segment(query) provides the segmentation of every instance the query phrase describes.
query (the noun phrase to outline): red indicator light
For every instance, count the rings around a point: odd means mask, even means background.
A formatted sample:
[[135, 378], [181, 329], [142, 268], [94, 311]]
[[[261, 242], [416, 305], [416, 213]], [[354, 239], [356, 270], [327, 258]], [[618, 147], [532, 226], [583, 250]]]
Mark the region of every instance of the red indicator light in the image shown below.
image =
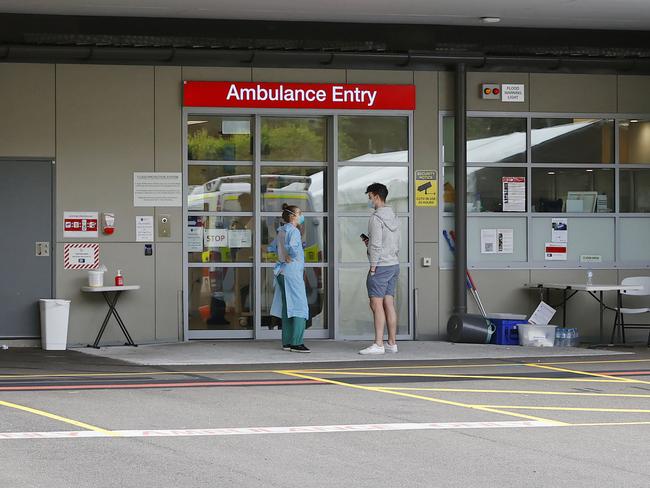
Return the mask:
[[500, 93], [500, 89], [498, 88], [494, 88], [493, 90], [493, 94], [496, 95], [498, 95]]

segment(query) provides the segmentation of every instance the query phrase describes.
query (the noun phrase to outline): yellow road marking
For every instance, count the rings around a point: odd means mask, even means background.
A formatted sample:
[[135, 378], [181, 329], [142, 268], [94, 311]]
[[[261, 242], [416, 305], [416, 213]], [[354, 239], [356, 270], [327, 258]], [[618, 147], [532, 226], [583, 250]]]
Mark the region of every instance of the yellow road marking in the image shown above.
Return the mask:
[[287, 370], [300, 373], [323, 374], [330, 374], [356, 376], [389, 377], [416, 377], [439, 378], [455, 378], [478, 379], [488, 379], [532, 381], [546, 381], [569, 382], [586, 382], [609, 383], [622, 383], [617, 379], [608, 380], [604, 379], [561, 378], [541, 378], [521, 376], [522, 377], [512, 376], [479, 375], [443, 374], [417, 373], [380, 373], [343, 371], [329, 370]]
[[629, 398], [650, 398], [650, 394], [621, 394], [599, 393], [577, 392], [558, 392], [548, 391], [526, 390], [510, 390], [488, 389], [470, 389], [454, 388], [402, 387], [381, 387], [386, 390], [409, 391], [424, 391], [447, 392], [485, 393], [510, 394], [548, 395], [565, 396], [575, 396]]
[[360, 385], [356, 385], [338, 381], [301, 374], [290, 371], [278, 371], [278, 373], [301, 378], [362, 390], [384, 393], [427, 401], [442, 404], [477, 410], [494, 413], [537, 421], [549, 423], [556, 425], [570, 425], [566, 423], [538, 417], [503, 411], [489, 407], [484, 407], [457, 402], [439, 399], [384, 389], [380, 387], [369, 387]]
[[567, 427], [578, 427], [601, 426], [622, 426], [645, 425], [650, 425], [650, 421], [639, 421], [637, 422], [611, 422], [589, 423], [583, 423], [571, 424]]
[[106, 435], [117, 436], [118, 434], [108, 430], [89, 424], [64, 417], [41, 410], [13, 403], [0, 400], [0, 405], [19, 410], [66, 423], [85, 429], [98, 432]]
[[556, 367], [532, 363], [530, 363], [525, 365], [528, 366], [543, 369], [574, 374], [589, 376], [593, 376], [602, 378], [611, 379], [615, 380], [620, 383], [637, 383], [650, 384], [650, 382], [645, 381], [631, 378], [617, 377], [604, 374], [590, 372]]
[[530, 410], [539, 410], [562, 411], [574, 411], [597, 412], [628, 413], [650, 413], [650, 409], [638, 409], [616, 408], [603, 408], [581, 407], [567, 407], [545, 406], [520, 406], [498, 405], [474, 405], [480, 407], [501, 409]]

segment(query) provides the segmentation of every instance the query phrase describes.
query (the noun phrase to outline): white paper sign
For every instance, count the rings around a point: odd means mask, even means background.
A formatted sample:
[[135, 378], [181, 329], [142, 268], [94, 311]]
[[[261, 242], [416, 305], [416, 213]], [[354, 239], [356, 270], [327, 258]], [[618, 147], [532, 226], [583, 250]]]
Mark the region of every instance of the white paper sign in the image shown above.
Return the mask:
[[215, 248], [228, 247], [228, 229], [204, 229], [203, 235], [204, 239], [204, 248]]
[[143, 172], [141, 173], [134, 173], [134, 207], [182, 207], [182, 173], [178, 172]]
[[514, 251], [514, 246], [513, 229], [496, 229], [496, 252], [500, 254], [512, 254]]
[[136, 242], [154, 242], [154, 216], [136, 216]]
[[82, 212], [64, 211], [63, 234], [63, 238], [98, 238], [98, 212]]
[[553, 242], [545, 244], [545, 260], [549, 261], [552, 260], [560, 260], [567, 261], [567, 245], [563, 243], [558, 243]]
[[228, 242], [230, 248], [248, 248], [252, 247], [252, 234], [251, 230], [246, 229], [242, 230], [229, 230]]
[[526, 177], [502, 177], [502, 194], [503, 212], [524, 212], [526, 209]]
[[556, 311], [542, 300], [536, 309], [529, 319], [528, 322], [532, 324], [541, 325], [545, 325], [549, 324]]
[[197, 226], [188, 226], [186, 229], [186, 236], [187, 252], [203, 252], [203, 227]]
[[502, 84], [501, 91], [502, 89], [502, 102], [525, 102], [525, 84]]
[[552, 218], [552, 242], [557, 243], [568, 243], [568, 219], [564, 218]]
[[481, 254], [492, 254], [496, 253], [497, 240], [496, 229], [481, 229]]

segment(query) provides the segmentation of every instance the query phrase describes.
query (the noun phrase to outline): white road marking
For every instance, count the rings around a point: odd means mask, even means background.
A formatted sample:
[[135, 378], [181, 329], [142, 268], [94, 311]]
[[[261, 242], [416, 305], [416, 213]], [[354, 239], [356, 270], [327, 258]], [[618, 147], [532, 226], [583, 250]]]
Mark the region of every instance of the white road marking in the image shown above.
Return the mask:
[[555, 423], [524, 420], [526, 421], [465, 422], [429, 423], [354, 424], [346, 425], [303, 426], [275, 427], [246, 427], [203, 429], [138, 430], [113, 430], [110, 435], [95, 431], [12, 432], [0, 432], [0, 440], [35, 439], [86, 438], [153, 437], [222, 436], [288, 434], [389, 431], [420, 430], [445, 430], [478, 429], [520, 428], [543, 427], [558, 427]]

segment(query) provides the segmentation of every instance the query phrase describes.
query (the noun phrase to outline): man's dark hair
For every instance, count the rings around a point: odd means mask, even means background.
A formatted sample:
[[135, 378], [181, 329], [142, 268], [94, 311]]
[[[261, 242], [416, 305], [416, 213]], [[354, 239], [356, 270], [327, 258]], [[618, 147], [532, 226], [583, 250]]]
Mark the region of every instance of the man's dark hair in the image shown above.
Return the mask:
[[386, 186], [380, 183], [374, 183], [369, 185], [366, 190], [365, 194], [372, 193], [375, 195], [379, 196], [382, 202], [386, 201], [388, 194], [388, 190]]

